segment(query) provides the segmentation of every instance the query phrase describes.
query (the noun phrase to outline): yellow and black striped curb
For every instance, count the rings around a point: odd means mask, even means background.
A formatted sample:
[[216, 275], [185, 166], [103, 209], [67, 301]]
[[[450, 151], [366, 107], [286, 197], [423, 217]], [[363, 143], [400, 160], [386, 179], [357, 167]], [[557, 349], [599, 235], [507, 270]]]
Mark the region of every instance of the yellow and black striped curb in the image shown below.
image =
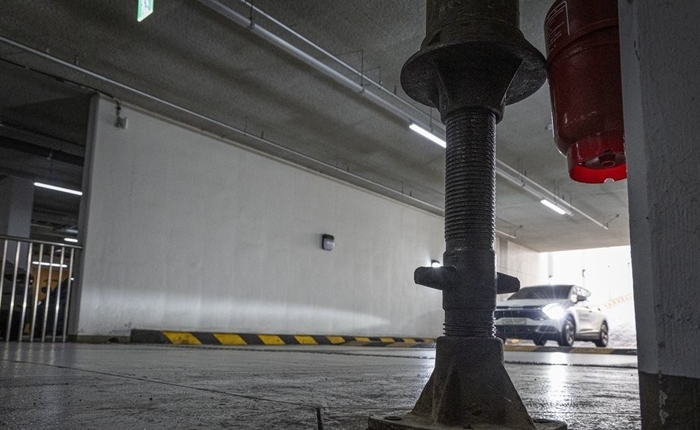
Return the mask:
[[223, 333], [149, 330], [135, 329], [131, 331], [130, 342], [135, 343], [194, 345], [218, 345], [235, 346], [258, 345], [278, 346], [285, 345], [333, 345], [356, 346], [407, 347], [434, 347], [435, 340], [431, 338], [397, 337], [378, 337], [327, 335], [295, 335], [273, 334]]
[[[392, 347], [435, 348], [435, 342], [434, 338], [345, 336], [337, 335], [295, 335], [273, 334], [227, 333], [170, 331], [132, 329], [130, 339], [130, 343], [151, 344], [203, 345], [243, 346], [258, 345], [276, 346], [291, 345], [328, 345]], [[636, 349], [628, 348], [569, 347], [554, 347], [542, 346], [505, 344], [503, 350], [517, 352], [549, 352], [618, 355], [637, 355]]]
[[603, 307], [608, 308], [610, 308], [617, 305], [634, 299], [634, 295], [635, 294], [631, 293], [626, 295], [617, 297], [617, 298], [611, 300], [603, 305]]
[[503, 346], [505, 351], [518, 352], [556, 352], [565, 353], [592, 354], [615, 355], [637, 355], [637, 350], [633, 348], [610, 348], [588, 347], [553, 347], [529, 345], [517, 345], [507, 344]]

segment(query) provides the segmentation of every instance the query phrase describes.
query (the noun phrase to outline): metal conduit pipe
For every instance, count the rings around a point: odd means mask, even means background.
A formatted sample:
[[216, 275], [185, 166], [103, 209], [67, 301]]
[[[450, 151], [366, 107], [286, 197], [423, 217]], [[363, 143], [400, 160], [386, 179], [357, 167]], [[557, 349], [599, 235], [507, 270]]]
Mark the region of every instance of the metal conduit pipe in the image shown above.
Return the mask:
[[[215, 0], [197, 0], [202, 4], [207, 6], [233, 22], [243, 27], [247, 28], [253, 33], [286, 52], [301, 60], [305, 63], [335, 80], [339, 83], [362, 95], [387, 111], [409, 122], [408, 117], [404, 111], [373, 93], [368, 91], [362, 86], [351, 79], [339, 73], [327, 65], [305, 52], [297, 48], [281, 38], [251, 21], [250, 19], [234, 11], [226, 6]], [[421, 120], [421, 125], [425, 126]]]
[[[373, 93], [351, 79], [317, 59], [255, 23], [250, 18], [240, 14], [216, 0], [197, 0], [201, 3], [241, 26], [247, 28], [257, 35], [343, 85], [356, 92], [361, 93], [364, 97], [409, 123], [414, 123], [428, 130], [437, 129], [445, 133], [445, 126], [439, 122], [431, 123], [424, 121], [427, 114], [385, 88], [379, 83], [367, 77], [361, 72], [298, 33], [275, 18], [256, 7], [246, 0], [238, 0], [253, 11], [269, 20], [287, 33], [311, 47], [353, 74], [360, 77], [377, 88], [393, 100], [421, 115], [424, 118], [417, 118]], [[603, 228], [608, 229], [605, 225], [586, 213], [550, 191], [535, 181], [522, 175], [515, 169], [500, 160], [496, 159], [496, 167], [495, 171], [497, 175], [521, 187], [527, 192], [540, 199], [547, 199], [571, 212], [575, 212]]]
[[84, 158], [80, 156], [41, 146], [32, 144], [7, 137], [0, 136], [0, 147], [6, 148], [15, 151], [38, 156], [45, 158], [78, 166], [84, 166]]
[[[14, 47], [88, 76], [163, 105], [240, 135], [307, 161], [321, 168], [332, 170], [354, 180], [374, 187], [411, 203], [418, 207], [438, 215], [443, 215], [443, 209], [430, 203], [414, 197], [380, 183], [353, 173], [340, 169], [335, 166], [286, 147], [222, 122], [147, 93], [73, 64], [4, 37], [0, 35], [0, 41]], [[317, 173], [323, 173], [320, 169]]]
[[427, 128], [437, 128], [441, 130], [444, 135], [445, 129], [443, 125], [438, 122], [432, 123], [432, 119], [429, 114], [400, 97], [384, 87], [381, 83], [374, 80], [344, 61], [295, 31], [291, 28], [264, 11], [256, 7], [249, 0], [238, 0], [243, 4], [256, 13], [264, 17], [292, 36], [324, 55], [332, 61], [376, 88], [390, 98], [400, 104], [427, 119], [430, 124]]
[[[541, 185], [523, 175], [515, 169], [499, 160], [496, 160], [497, 165], [496, 172], [500, 176], [525, 190], [537, 198], [550, 200], [569, 212], [570, 215], [575, 212], [604, 229], [609, 230], [608, 226], [597, 220], [577, 207], [564, 200], [545, 188]], [[499, 170], [503, 172], [499, 174]]]
[[[443, 215], [443, 209], [424, 201], [405, 194], [372, 180], [338, 169], [334, 166], [254, 135], [242, 130], [203, 115], [98, 74], [14, 41], [0, 36], [0, 41], [66, 67], [151, 100], [257, 141], [294, 155], [312, 163], [340, 172], [349, 177], [376, 187], [414, 203], [434, 213]], [[427, 129], [432, 127], [423, 121], [409, 115], [401, 109], [395, 106], [318, 60], [302, 51], [275, 35], [252, 23], [249, 18], [239, 14], [215, 0], [197, 0], [201, 3], [222, 14], [243, 27], [251, 28], [254, 33], [263, 37], [271, 43], [310, 65], [354, 91], [362, 94], [379, 106], [409, 122], [413, 122]], [[555, 203], [581, 215], [603, 228], [608, 229], [605, 225], [578, 208], [570, 204], [531, 179], [524, 176], [500, 160], [496, 159], [496, 174], [501, 177], [521, 187], [538, 198], [547, 198]], [[313, 44], [314, 48], [356, 74], [360, 72]], [[425, 115], [422, 111], [418, 110], [404, 100], [390, 92], [374, 81], [367, 79], [372, 84], [383, 90], [393, 98]], [[272, 18], [267, 14], [263, 16], [272, 20], [294, 36], [309, 43], [305, 38]], [[444, 126], [437, 122], [433, 126], [445, 132]], [[499, 234], [509, 237], [510, 235], [497, 230]], [[259, 9], [255, 8], [256, 12], [263, 14]], [[541, 192], [533, 192], [534, 188]]]

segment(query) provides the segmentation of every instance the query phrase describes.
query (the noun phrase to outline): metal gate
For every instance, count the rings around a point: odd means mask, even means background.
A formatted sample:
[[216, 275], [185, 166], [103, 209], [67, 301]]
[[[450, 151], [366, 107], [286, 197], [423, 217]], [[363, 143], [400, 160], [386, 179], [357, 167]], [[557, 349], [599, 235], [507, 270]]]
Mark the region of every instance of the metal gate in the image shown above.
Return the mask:
[[70, 300], [72, 292], [75, 288], [75, 265], [82, 247], [78, 246], [19, 238], [0, 235], [0, 250], [2, 257], [0, 271], [0, 339], [22, 341], [66, 341]]

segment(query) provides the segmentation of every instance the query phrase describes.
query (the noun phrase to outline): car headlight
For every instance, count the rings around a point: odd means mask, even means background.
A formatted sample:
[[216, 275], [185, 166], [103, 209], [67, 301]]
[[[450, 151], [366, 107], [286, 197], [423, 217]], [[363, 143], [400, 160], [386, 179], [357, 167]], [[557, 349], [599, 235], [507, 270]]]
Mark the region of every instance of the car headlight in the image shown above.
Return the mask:
[[550, 318], [553, 319], [560, 319], [564, 317], [565, 311], [564, 307], [559, 304], [550, 304], [546, 306], [541, 310]]

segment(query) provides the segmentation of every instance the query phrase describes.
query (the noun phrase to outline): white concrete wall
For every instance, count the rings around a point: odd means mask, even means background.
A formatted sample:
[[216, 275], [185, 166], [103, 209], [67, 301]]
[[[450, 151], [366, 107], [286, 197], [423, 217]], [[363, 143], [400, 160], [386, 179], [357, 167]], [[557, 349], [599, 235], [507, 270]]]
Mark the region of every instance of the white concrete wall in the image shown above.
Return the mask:
[[697, 308], [700, 301], [700, 272], [697, 267], [700, 259], [700, 145], [699, 96], [700, 80], [699, 32], [700, 2], [686, 2], [682, 5], [660, 0], [619, 1], [623, 88], [630, 211], [630, 229], [639, 349], [639, 371], [651, 375], [668, 375], [700, 379], [700, 313]]
[[[442, 328], [441, 292], [413, 285], [413, 270], [443, 253], [443, 223], [441, 218], [262, 156], [127, 108], [121, 112], [130, 119], [128, 130], [114, 128], [114, 105], [104, 100], [99, 105], [89, 198], [81, 304], [78, 335], [127, 335], [130, 328], [213, 330], [256, 332], [334, 334], [438, 335]], [[319, 247], [322, 232], [336, 236], [336, 249], [329, 253]]]
[[[114, 106], [106, 100], [100, 100], [90, 180], [82, 289], [77, 335], [127, 335], [132, 328], [215, 331], [371, 335], [438, 336], [442, 331], [441, 292], [413, 284], [414, 268], [430, 264], [431, 259], [441, 260], [444, 247], [442, 218], [240, 148], [126, 107], [121, 113], [129, 118], [128, 130], [114, 128]], [[514, 246], [507, 260], [517, 273], [535, 276], [536, 265], [514, 263], [517, 255], [540, 255]], [[336, 236], [336, 249], [330, 252], [319, 249], [322, 232]]]
[[551, 253], [548, 271], [552, 277], [549, 282], [559, 284], [565, 284], [569, 283], [579, 285], [591, 291], [596, 301], [602, 304], [628, 296], [633, 293], [632, 273], [630, 247], [626, 246], [602, 248], [555, 252]]
[[521, 286], [527, 286], [547, 283], [547, 263], [546, 254], [533, 251], [515, 243], [499, 237], [497, 237], [495, 248], [497, 255], [497, 270], [508, 275], [517, 277], [520, 281]]

